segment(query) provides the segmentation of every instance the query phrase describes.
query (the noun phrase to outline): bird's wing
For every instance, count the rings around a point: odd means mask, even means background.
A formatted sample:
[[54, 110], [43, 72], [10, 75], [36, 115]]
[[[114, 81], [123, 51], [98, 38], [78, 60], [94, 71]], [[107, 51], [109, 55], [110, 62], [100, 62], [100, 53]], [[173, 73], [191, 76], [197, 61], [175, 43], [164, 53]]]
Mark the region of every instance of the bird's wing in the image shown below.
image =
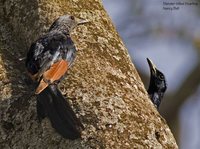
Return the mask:
[[37, 88], [36, 87], [36, 92], [34, 93], [38, 94], [44, 90], [49, 84], [54, 82], [60, 79], [66, 72], [68, 68], [68, 64], [67, 61], [63, 60], [61, 60], [53, 64], [50, 68], [51, 69], [49, 69], [43, 73], [43, 75]]
[[70, 37], [59, 34], [58, 33], [51, 35], [52, 34], [48, 35], [48, 34], [42, 38], [41, 38], [32, 45], [28, 53], [27, 58], [26, 66], [29, 73], [32, 77], [34, 79], [35, 77], [38, 82], [39, 80], [39, 84], [36, 90], [36, 94], [38, 94], [42, 91], [47, 87], [49, 83], [54, 83], [54, 81], [59, 80], [66, 72], [69, 67], [73, 61], [75, 54], [74, 54], [76, 50], [74, 45]]

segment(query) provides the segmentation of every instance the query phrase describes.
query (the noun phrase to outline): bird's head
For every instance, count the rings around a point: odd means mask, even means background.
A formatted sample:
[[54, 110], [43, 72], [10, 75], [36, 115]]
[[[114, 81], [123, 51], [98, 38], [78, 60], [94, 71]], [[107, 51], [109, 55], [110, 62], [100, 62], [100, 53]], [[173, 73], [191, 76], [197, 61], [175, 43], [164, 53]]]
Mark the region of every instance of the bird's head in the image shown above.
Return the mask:
[[61, 16], [53, 22], [53, 23], [49, 29], [49, 31], [57, 30], [62, 31], [64, 31], [70, 33], [73, 29], [79, 25], [81, 25], [89, 22], [89, 21], [82, 19], [77, 18], [71, 15], [65, 15]]
[[150, 82], [148, 91], [149, 93], [158, 92], [163, 92], [163, 93], [165, 92], [167, 88], [166, 79], [163, 73], [156, 68], [156, 67], [151, 60], [147, 58], [147, 61], [149, 65], [150, 71]]

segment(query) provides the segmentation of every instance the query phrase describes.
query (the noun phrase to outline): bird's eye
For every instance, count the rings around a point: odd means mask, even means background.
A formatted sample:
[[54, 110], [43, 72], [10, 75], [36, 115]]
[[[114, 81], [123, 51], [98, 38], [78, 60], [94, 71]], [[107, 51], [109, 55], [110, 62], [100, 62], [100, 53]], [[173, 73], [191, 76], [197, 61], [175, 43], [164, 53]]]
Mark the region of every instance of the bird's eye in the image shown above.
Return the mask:
[[163, 75], [159, 75], [159, 79], [164, 80], [164, 76]]
[[75, 17], [74, 16], [70, 16], [71, 21], [72, 20], [75, 20]]

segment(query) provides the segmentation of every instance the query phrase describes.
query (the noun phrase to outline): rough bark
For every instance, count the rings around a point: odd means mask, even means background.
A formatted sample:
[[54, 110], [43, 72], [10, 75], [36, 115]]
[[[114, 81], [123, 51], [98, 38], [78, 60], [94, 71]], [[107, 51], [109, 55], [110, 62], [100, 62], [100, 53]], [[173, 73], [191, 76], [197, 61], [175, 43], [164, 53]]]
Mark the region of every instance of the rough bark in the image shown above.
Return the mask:
[[[127, 51], [104, 9], [100, 0], [89, 0], [85, 1], [77, 0], [26, 0], [9, 0], [11, 1], [0, 0], [0, 20], [1, 24], [0, 29], [0, 51], [0, 95], [0, 148], [101, 148], [177, 148], [176, 142], [164, 119], [159, 114], [151, 102], [136, 70], [131, 61]], [[79, 51], [74, 65], [70, 70], [67, 77], [60, 87], [64, 95], [69, 99], [71, 104], [85, 126], [85, 129], [82, 134], [82, 138], [74, 141], [67, 140], [60, 137], [52, 128], [47, 118], [41, 124], [37, 122], [36, 113], [36, 101], [32, 91], [33, 87], [26, 82], [24, 63], [18, 59], [25, 56], [31, 42], [44, 33], [55, 18], [66, 13], [78, 16], [92, 21], [87, 25], [78, 27], [73, 33], [72, 36]]]

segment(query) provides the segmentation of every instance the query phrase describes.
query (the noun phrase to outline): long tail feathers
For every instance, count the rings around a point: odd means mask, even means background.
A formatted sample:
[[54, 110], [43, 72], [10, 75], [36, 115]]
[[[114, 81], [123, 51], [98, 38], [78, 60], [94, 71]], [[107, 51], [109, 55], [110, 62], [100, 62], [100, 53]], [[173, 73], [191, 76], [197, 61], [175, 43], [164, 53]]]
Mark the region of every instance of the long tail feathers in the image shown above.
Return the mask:
[[45, 117], [47, 116], [50, 119], [52, 127], [56, 129], [57, 132], [65, 138], [74, 140], [81, 137], [81, 129], [83, 129], [83, 126], [80, 121], [76, 116], [73, 110], [69, 104], [62, 95], [55, 85], [50, 85], [38, 95], [37, 102], [37, 109], [38, 117], [40, 121]]

